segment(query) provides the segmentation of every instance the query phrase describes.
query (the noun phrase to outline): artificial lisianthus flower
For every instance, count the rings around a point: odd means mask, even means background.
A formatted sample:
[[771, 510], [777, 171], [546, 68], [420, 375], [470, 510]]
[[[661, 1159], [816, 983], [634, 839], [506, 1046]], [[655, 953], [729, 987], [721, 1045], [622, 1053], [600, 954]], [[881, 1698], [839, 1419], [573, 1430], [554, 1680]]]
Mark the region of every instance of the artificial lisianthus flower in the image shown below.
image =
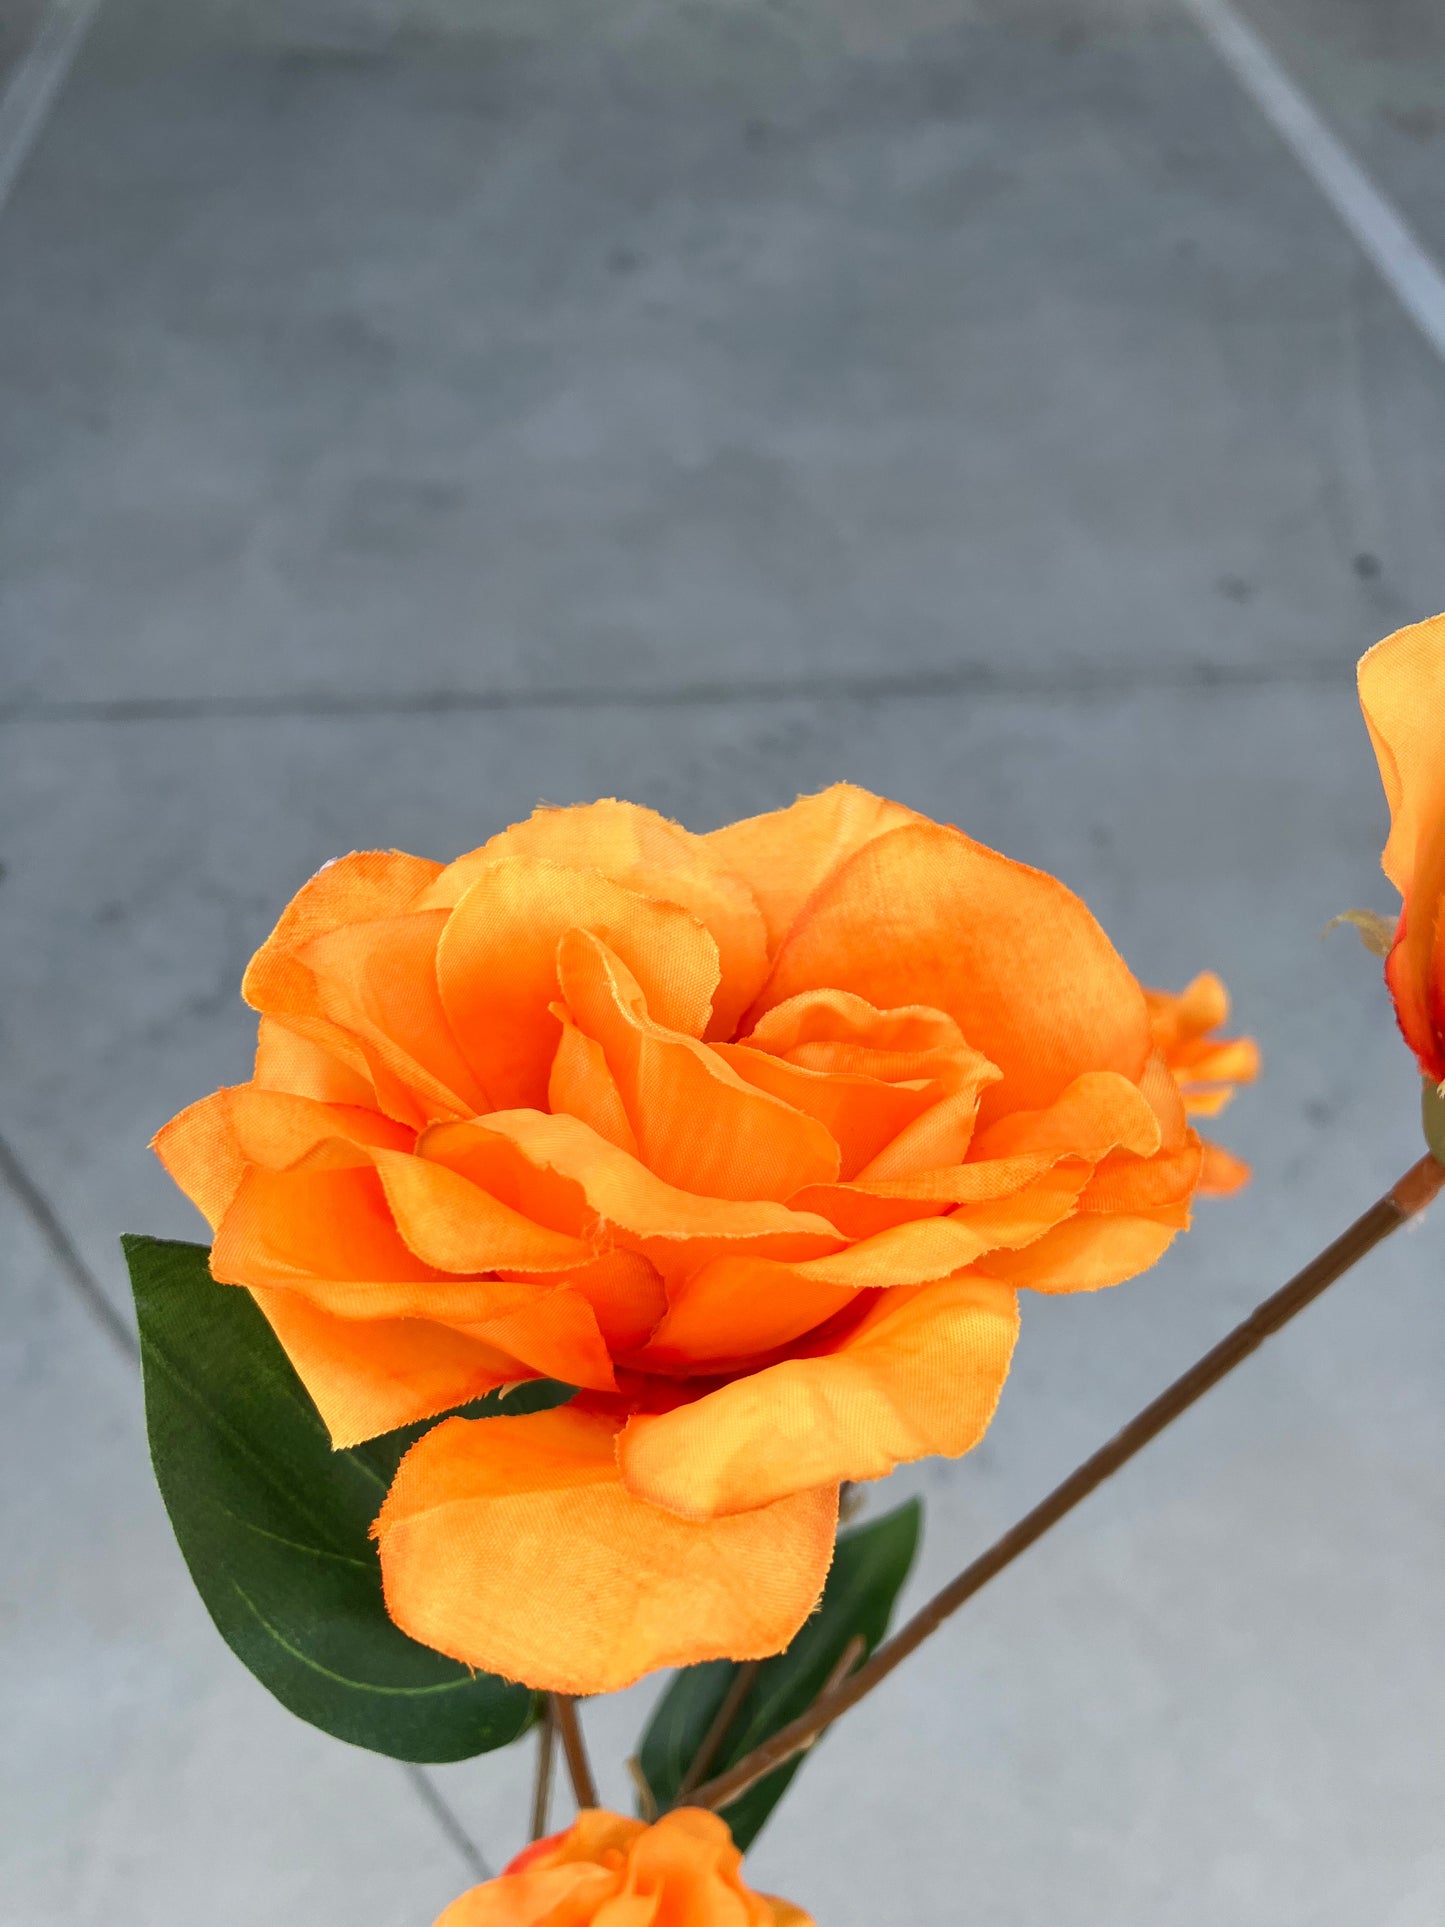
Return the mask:
[[969, 1451], [990, 1423], [1016, 1340], [1018, 1287], [1059, 1294], [1110, 1285], [1149, 1267], [1188, 1220], [1203, 1156], [1138, 983], [1083, 903], [1061, 883], [897, 804], [845, 785], [701, 837], [624, 801], [542, 811], [449, 865], [388, 851], [342, 857], [305, 884], [247, 970], [243, 992], [261, 1017], [253, 1079], [195, 1104], [158, 1134], [160, 1157], [214, 1226], [214, 1278], [252, 1291], [339, 1446], [442, 1414], [489, 1390], [547, 1377], [577, 1389], [566, 1408], [522, 1416], [441, 1419], [405, 1456], [376, 1524], [388, 1611], [411, 1636], [475, 1666], [554, 1691], [610, 1691], [657, 1667], [781, 1651], [816, 1604], [831, 1558], [840, 1482], [879, 1478], [904, 1461]]

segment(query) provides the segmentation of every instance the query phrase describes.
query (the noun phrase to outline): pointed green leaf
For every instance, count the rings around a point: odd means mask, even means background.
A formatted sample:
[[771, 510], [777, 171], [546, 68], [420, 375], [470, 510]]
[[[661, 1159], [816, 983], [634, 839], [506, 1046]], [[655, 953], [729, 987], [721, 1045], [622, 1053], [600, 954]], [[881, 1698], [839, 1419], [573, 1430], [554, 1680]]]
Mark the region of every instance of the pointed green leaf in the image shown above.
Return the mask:
[[[383, 1602], [378, 1557], [368, 1533], [402, 1453], [428, 1426], [414, 1426], [350, 1450], [334, 1451], [313, 1404], [248, 1291], [212, 1280], [205, 1246], [130, 1236], [123, 1241], [137, 1305], [150, 1447], [157, 1479], [190, 1574], [223, 1638], [254, 1675], [293, 1713], [339, 1738], [408, 1761], [435, 1762], [463, 1759], [510, 1743], [532, 1722], [535, 1696], [527, 1689], [469, 1669], [409, 1639], [388, 1617]], [[518, 1388], [502, 1406], [496, 1395], [465, 1408], [469, 1416], [525, 1412], [564, 1402], [569, 1388], [548, 1384]]]
[[[707, 1777], [720, 1773], [811, 1705], [855, 1636], [862, 1637], [868, 1654], [884, 1639], [892, 1609], [915, 1556], [921, 1525], [921, 1504], [915, 1499], [876, 1520], [841, 1534], [821, 1604], [784, 1653], [765, 1661], [707, 1770]], [[724, 1659], [679, 1670], [660, 1701], [642, 1741], [638, 1762], [660, 1809], [674, 1802], [689, 1766], [722, 1707], [739, 1667]], [[807, 1755], [803, 1755], [779, 1768], [722, 1811], [740, 1848], [746, 1849], [761, 1829]]]

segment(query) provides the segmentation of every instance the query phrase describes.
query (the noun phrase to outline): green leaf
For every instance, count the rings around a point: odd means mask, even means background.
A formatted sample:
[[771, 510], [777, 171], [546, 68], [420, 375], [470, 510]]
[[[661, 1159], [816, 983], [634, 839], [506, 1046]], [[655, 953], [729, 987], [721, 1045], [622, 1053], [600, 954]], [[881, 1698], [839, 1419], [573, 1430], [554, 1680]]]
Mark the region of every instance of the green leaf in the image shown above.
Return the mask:
[[[147, 1426], [157, 1480], [191, 1576], [222, 1637], [253, 1674], [291, 1711], [338, 1738], [411, 1762], [450, 1762], [503, 1746], [521, 1735], [533, 1718], [536, 1698], [529, 1689], [472, 1670], [408, 1638], [388, 1617], [383, 1602], [379, 1562], [369, 1531], [402, 1453], [434, 1420], [348, 1450], [335, 1451], [310, 1399], [249, 1292], [212, 1280], [205, 1246], [129, 1236], [123, 1242], [136, 1301], [143, 1364]], [[520, 1387], [501, 1405], [497, 1394], [464, 1408], [469, 1417], [536, 1410], [565, 1401], [570, 1389], [549, 1383]]]
[[[764, 1662], [705, 1775], [721, 1773], [811, 1705], [854, 1637], [860, 1635], [869, 1654], [883, 1639], [893, 1607], [914, 1558], [921, 1527], [921, 1504], [916, 1498], [882, 1517], [840, 1535], [821, 1604], [785, 1652]], [[678, 1671], [659, 1703], [642, 1741], [638, 1763], [660, 1809], [673, 1803], [691, 1762], [721, 1709], [739, 1667], [722, 1659]], [[739, 1848], [746, 1849], [759, 1832], [803, 1762], [805, 1754], [783, 1765], [723, 1810]]]
[[1422, 1122], [1428, 1150], [1438, 1163], [1445, 1165], [1445, 1085], [1438, 1086], [1427, 1076], [1423, 1081], [1422, 1094]]

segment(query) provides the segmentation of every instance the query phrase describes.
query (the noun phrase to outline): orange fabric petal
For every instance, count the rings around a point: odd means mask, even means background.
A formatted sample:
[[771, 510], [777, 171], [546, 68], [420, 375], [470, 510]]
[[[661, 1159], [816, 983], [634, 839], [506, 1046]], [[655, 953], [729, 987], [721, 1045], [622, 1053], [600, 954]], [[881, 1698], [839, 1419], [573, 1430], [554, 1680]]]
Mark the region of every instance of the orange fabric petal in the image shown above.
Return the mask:
[[989, 1250], [1000, 1248], [1018, 1249], [1032, 1243], [1057, 1224], [1072, 1216], [1093, 1175], [1092, 1167], [1084, 1161], [1064, 1159], [1008, 1195], [961, 1205], [953, 1212], [953, 1221], [967, 1227]]
[[1168, 1056], [1172, 1051], [1190, 1044], [1227, 1021], [1230, 1007], [1228, 993], [1223, 981], [1213, 972], [1199, 973], [1179, 994], [1145, 987], [1144, 993], [1156, 1046]]
[[1188, 1202], [1199, 1182], [1203, 1150], [1197, 1135], [1190, 1131], [1182, 1144], [1145, 1160], [1128, 1153], [1115, 1153], [1102, 1161], [1078, 1198], [1080, 1212], [1125, 1215]]
[[558, 950], [558, 971], [563, 998], [577, 1025], [601, 1045], [625, 1107], [640, 1159], [657, 1177], [690, 1193], [736, 1200], [785, 1199], [804, 1185], [827, 1182], [838, 1176], [839, 1150], [826, 1128], [813, 1117], [743, 1080], [715, 1048], [651, 1021], [641, 988], [626, 966], [594, 935], [577, 929], [564, 936]]
[[531, 1842], [517, 1853], [503, 1870], [504, 1877], [530, 1869], [600, 1862], [614, 1869], [621, 1863], [613, 1857], [614, 1851], [624, 1857], [636, 1840], [646, 1831], [647, 1822], [599, 1808], [582, 1808], [569, 1827]]
[[426, 912], [349, 926], [317, 936], [299, 955], [313, 972], [324, 1015], [358, 1040], [371, 1067], [379, 1063], [416, 1100], [423, 1118], [472, 1114], [489, 1106], [488, 1089], [476, 1079], [449, 1023], [437, 983], [437, 950], [448, 923], [444, 912]]
[[956, 1271], [973, 1262], [984, 1247], [981, 1238], [956, 1215], [923, 1218], [887, 1229], [838, 1251], [800, 1264], [796, 1269], [809, 1277], [857, 1290], [924, 1283]]
[[959, 1163], [970, 1149], [978, 1121], [982, 1096], [998, 1075], [993, 1067], [980, 1057], [976, 1060], [976, 1074], [913, 1120], [857, 1173], [861, 1182], [872, 1185], [905, 1179]]
[[614, 1357], [626, 1354], [645, 1343], [666, 1312], [666, 1293], [659, 1272], [641, 1254], [615, 1248], [597, 1255], [586, 1265], [568, 1270], [564, 1281], [590, 1304], [601, 1332]]
[[[930, 1101], [930, 1090], [886, 1083], [863, 1075], [812, 1071], [744, 1046], [718, 1044], [712, 1050], [734, 1077], [808, 1118], [815, 1120], [835, 1147], [831, 1160], [836, 1170], [809, 1182], [829, 1182], [835, 1174], [851, 1177], [899, 1133]], [[774, 1195], [788, 1197], [802, 1186], [794, 1184], [789, 1191], [778, 1190]]]
[[571, 869], [527, 856], [499, 856], [484, 864], [450, 916], [437, 953], [441, 1000], [465, 1053], [497, 1109], [542, 1105], [562, 1028], [551, 1007], [558, 997], [557, 947], [566, 931], [585, 928], [603, 938], [639, 980], [653, 1016], [669, 1028], [699, 1037], [706, 1028], [719, 975], [718, 945], [697, 918], [676, 904], [650, 900], [595, 872]]
[[246, 1172], [218, 1228], [212, 1255], [212, 1272], [224, 1282], [309, 1286], [316, 1281], [432, 1281], [440, 1274], [417, 1258], [398, 1235], [378, 1176], [363, 1148], [336, 1143], [337, 1154], [355, 1157], [352, 1164], [308, 1163], [280, 1172], [252, 1166]]
[[159, 1130], [150, 1145], [175, 1183], [198, 1208], [213, 1230], [219, 1225], [244, 1176], [247, 1163], [237, 1143], [231, 1116], [230, 1089], [223, 1089], [187, 1107]]
[[322, 867], [291, 900], [271, 934], [252, 959], [243, 979], [243, 997], [256, 1010], [322, 1016], [312, 973], [298, 955], [315, 937], [346, 926], [394, 916], [411, 908], [422, 891], [441, 870], [442, 865], [395, 851], [351, 853]]
[[493, 839], [483, 848], [449, 866], [432, 887], [427, 900], [454, 905], [489, 864], [501, 857], [531, 857], [570, 869], [595, 872], [644, 897], [680, 904], [708, 929], [717, 944], [721, 968], [708, 1035], [729, 1037], [738, 1017], [755, 996], [767, 972], [765, 924], [750, 888], [698, 837], [646, 807], [605, 798], [596, 803], [560, 809], [544, 807]]
[[257, 1288], [251, 1292], [316, 1406], [338, 1450], [451, 1409], [528, 1375], [517, 1361], [472, 1336], [427, 1321], [405, 1318], [364, 1320], [340, 1319], [300, 1294], [289, 1290]]
[[525, 1299], [501, 1315], [465, 1324], [463, 1330], [516, 1359], [533, 1374], [592, 1391], [609, 1392], [617, 1389], [610, 1356], [588, 1299], [570, 1285], [544, 1286], [527, 1283], [520, 1286]]
[[1202, 1157], [1198, 1187], [1202, 1195], [1222, 1196], [1232, 1195], [1249, 1182], [1252, 1172], [1249, 1164], [1221, 1147], [1207, 1141], [1202, 1144]]
[[799, 1193], [789, 1201], [792, 1209], [819, 1215], [835, 1225], [846, 1240], [851, 1241], [872, 1236], [893, 1226], [923, 1217], [944, 1215], [953, 1208], [953, 1201], [947, 1198], [893, 1197], [865, 1184], [840, 1184], [832, 1186], [812, 1187]]
[[317, 1019], [305, 1035], [280, 1018], [264, 1015], [260, 1016], [252, 1082], [256, 1088], [309, 1097], [324, 1102], [376, 1108], [375, 1084], [365, 1070], [363, 1053], [332, 1024]]
[[741, 1858], [725, 1822], [712, 1812], [683, 1808], [669, 1812], [651, 1826], [598, 1809], [584, 1809], [566, 1831], [535, 1842], [514, 1858], [502, 1875], [471, 1890], [446, 1910], [435, 1927], [815, 1927], [807, 1914], [787, 1902], [754, 1893], [741, 1878]]
[[827, 985], [852, 991], [882, 1008], [917, 1002], [943, 1010], [958, 1022], [970, 1044], [1002, 1071], [1002, 1081], [983, 1095], [982, 1116], [1052, 1104], [1082, 1072], [1114, 1071], [1131, 1080], [1141, 1073], [1152, 1044], [1141, 989], [1086, 907], [1057, 880], [993, 852], [956, 831], [919, 821], [887, 833], [858, 851], [817, 891], [783, 944], [757, 1008], [765, 1011], [802, 992]]
[[[881, 1225], [889, 1211], [922, 1212], [985, 1204], [1015, 1195], [1061, 1162], [1097, 1163], [1121, 1146], [1145, 1157], [1157, 1152], [1164, 1136], [1158, 1112], [1140, 1087], [1113, 1073], [1087, 1073], [1072, 1083], [1054, 1104], [1041, 1110], [1018, 1112], [1001, 1119], [975, 1137], [968, 1162], [943, 1165], [894, 1179], [867, 1172], [851, 1185], [810, 1189], [793, 1199], [794, 1208], [820, 1212], [853, 1237]], [[1160, 1096], [1161, 1106], [1178, 1105], [1172, 1086]]]
[[1056, 1150], [1022, 1153], [1017, 1156], [977, 1160], [940, 1167], [897, 1179], [862, 1177], [850, 1186], [808, 1191], [794, 1201], [796, 1207], [814, 1209], [832, 1216], [831, 1200], [841, 1191], [908, 1209], [910, 1215], [927, 1215], [931, 1210], [986, 1201], [1013, 1194], [1067, 1154]]
[[687, 1372], [739, 1368], [802, 1337], [857, 1301], [856, 1289], [807, 1275], [806, 1268], [755, 1257], [717, 1257], [675, 1285], [665, 1314], [640, 1353], [625, 1362], [641, 1371]]
[[1211, 1090], [1210, 1085], [1230, 1086], [1254, 1080], [1259, 1070], [1259, 1051], [1249, 1038], [1223, 1039], [1210, 1035], [1228, 1020], [1230, 1006], [1227, 990], [1217, 975], [1202, 972], [1180, 994], [1145, 989], [1155, 1043], [1180, 1087], [1189, 1114], [1217, 1114], [1233, 1094], [1230, 1088]]
[[[425, 1321], [446, 1326], [485, 1345], [488, 1359], [504, 1352], [511, 1363], [504, 1377], [551, 1376], [599, 1391], [616, 1386], [607, 1348], [586, 1291], [568, 1281], [451, 1277], [424, 1261], [400, 1234], [389, 1206], [400, 1196], [403, 1228], [414, 1237], [419, 1222], [441, 1241], [456, 1232], [454, 1201], [426, 1194], [426, 1179], [463, 1186], [451, 1172], [423, 1167], [421, 1185], [409, 1183], [420, 1161], [401, 1154], [380, 1152], [386, 1178], [366, 1166], [307, 1165], [276, 1173], [255, 1166], [247, 1172], [220, 1226], [212, 1256], [213, 1273], [223, 1282], [284, 1288], [346, 1323]], [[541, 1271], [544, 1256], [556, 1265], [577, 1257], [590, 1263], [591, 1247], [538, 1229], [476, 1192], [477, 1209], [462, 1228]], [[322, 1146], [329, 1155], [348, 1147]]]
[[829, 1218], [854, 1239], [869, 1237], [890, 1226], [920, 1216], [949, 1214], [955, 1223], [967, 1226], [992, 1245], [1025, 1243], [1071, 1212], [1094, 1167], [1083, 1160], [1036, 1154], [944, 1168], [913, 1179], [825, 1188], [800, 1194], [793, 1202], [795, 1208], [814, 1210]]
[[226, 1092], [236, 1144], [245, 1160], [277, 1171], [292, 1166], [330, 1140], [339, 1139], [360, 1147], [377, 1147], [398, 1150], [411, 1147], [415, 1132], [370, 1108], [321, 1101], [314, 1098], [243, 1085]]
[[1212, 1113], [1223, 1107], [1221, 1099], [1233, 1093], [1202, 1092], [1198, 1086], [1213, 1083], [1232, 1085], [1254, 1081], [1260, 1071], [1260, 1056], [1257, 1044], [1247, 1037], [1213, 1042], [1202, 1040], [1196, 1045], [1181, 1050], [1171, 1066], [1178, 1076], [1187, 1110]]
[[1432, 1081], [1445, 1079], [1445, 845], [1445, 754], [1442, 750], [1440, 717], [1445, 713], [1445, 616], [1395, 632], [1368, 652], [1358, 665], [1359, 696], [1391, 811], [1391, 830], [1382, 858], [1383, 870], [1405, 899], [1400, 928], [1385, 969], [1403, 1033]]
[[555, 1272], [590, 1262], [595, 1248], [585, 1240], [542, 1226], [433, 1159], [396, 1152], [377, 1152], [376, 1161], [396, 1228], [409, 1248], [428, 1265], [445, 1272], [477, 1274], [494, 1271]]
[[696, 1196], [663, 1182], [636, 1159], [602, 1139], [575, 1118], [522, 1110], [430, 1129], [419, 1142], [420, 1153], [452, 1168], [539, 1222], [570, 1230], [597, 1225], [626, 1247], [639, 1250], [666, 1275], [738, 1246], [784, 1258], [809, 1258], [844, 1243], [827, 1220], [769, 1201], [736, 1201]]
[[[368, 1101], [356, 1086], [373, 1088], [383, 1109], [409, 1123], [423, 1121], [413, 1097], [375, 1053], [325, 1013], [317, 978], [301, 954], [314, 940], [355, 923], [371, 921], [405, 912], [439, 866], [396, 852], [364, 852], [330, 863], [306, 884], [287, 907], [270, 938], [253, 957], [243, 979], [243, 997], [258, 1011], [279, 1020], [291, 1034], [349, 1070], [358, 1101]], [[305, 1087], [302, 1094], [330, 1096], [332, 1092]]]
[[[377, 1173], [368, 1165], [323, 1163], [273, 1173], [256, 1166], [248, 1169], [219, 1227], [211, 1258], [212, 1272], [221, 1282], [279, 1287], [298, 1292], [343, 1319], [422, 1317], [464, 1327], [501, 1315], [528, 1299], [526, 1282], [448, 1277], [418, 1259], [396, 1232]], [[321, 1147], [328, 1156], [352, 1147]]]
[[819, 1118], [841, 1148], [841, 1176], [849, 1179], [868, 1169], [891, 1175], [961, 1159], [972, 1135], [979, 1093], [999, 1073], [967, 1045], [955, 1022], [943, 1013], [914, 1005], [884, 1012], [852, 994], [824, 989], [794, 998], [766, 1013], [743, 1044], [717, 1047], [741, 1076]]
[[549, 1078], [547, 1110], [573, 1116], [611, 1143], [636, 1157], [638, 1148], [625, 1105], [601, 1044], [574, 1025], [563, 1004], [552, 1006], [563, 1028]]
[[1157, 1152], [1164, 1138], [1158, 1114], [1137, 1082], [1112, 1072], [1088, 1072], [1073, 1080], [1050, 1106], [1039, 1110], [1016, 1110], [980, 1133], [972, 1149], [979, 1161], [1009, 1159], [1040, 1152], [1051, 1157], [1080, 1157], [1094, 1163], [1119, 1148], [1147, 1158]]
[[593, 1927], [620, 1888], [620, 1874], [602, 1866], [569, 1865], [502, 1876], [471, 1889], [446, 1908], [433, 1927]]
[[757, 1257], [719, 1257], [672, 1287], [667, 1314], [636, 1362], [642, 1368], [715, 1370], [772, 1352], [799, 1339], [856, 1301], [859, 1292], [908, 1288], [956, 1273], [998, 1244], [1022, 1245], [1071, 1213], [1087, 1171], [1087, 1167], [1021, 1193], [1018, 1199], [888, 1227], [833, 1255], [789, 1265]]
[[955, 1020], [941, 1011], [915, 1004], [884, 1010], [851, 993], [830, 987], [800, 994], [766, 1011], [743, 1041], [751, 1047], [815, 1071], [856, 1073], [896, 1081], [944, 1078], [970, 1068], [974, 1055]]
[[662, 1415], [632, 1417], [620, 1438], [618, 1457], [628, 1490], [687, 1519], [717, 1519], [825, 1482], [877, 1479], [901, 1464], [934, 1453], [957, 1457], [977, 1443], [991, 1419], [1006, 1377], [1019, 1323], [1014, 1292], [985, 1277], [967, 1276], [887, 1295], [837, 1350], [822, 1356], [786, 1360]]
[[979, 1262], [980, 1269], [1013, 1285], [1051, 1295], [1096, 1290], [1123, 1282], [1150, 1268], [1161, 1256], [1179, 1230], [1188, 1227], [1188, 1205], [1128, 1216], [1077, 1216], [1063, 1223], [1022, 1250], [994, 1250]]
[[923, 820], [906, 808], [849, 784], [838, 784], [818, 794], [801, 797], [789, 807], [736, 822], [712, 832], [702, 839], [730, 868], [748, 882], [765, 919], [770, 952], [775, 953], [812, 894], [855, 852], [891, 829]]
[[1394, 632], [1367, 652], [1358, 666], [1359, 696], [1391, 812], [1391, 828], [1381, 865], [1401, 895], [1406, 895], [1417, 870], [1421, 841], [1429, 838], [1445, 814], [1445, 756], [1441, 755], [1440, 718], [1445, 712], [1445, 615]]
[[656, 1668], [718, 1657], [761, 1658], [786, 1646], [817, 1601], [832, 1555], [837, 1488], [801, 1493], [726, 1520], [686, 1521], [636, 1498], [620, 1484], [611, 1422], [564, 1408], [517, 1419], [448, 1420], [425, 1435], [406, 1455], [376, 1523], [388, 1611], [411, 1636], [464, 1662], [548, 1690], [582, 1693], [615, 1691]]

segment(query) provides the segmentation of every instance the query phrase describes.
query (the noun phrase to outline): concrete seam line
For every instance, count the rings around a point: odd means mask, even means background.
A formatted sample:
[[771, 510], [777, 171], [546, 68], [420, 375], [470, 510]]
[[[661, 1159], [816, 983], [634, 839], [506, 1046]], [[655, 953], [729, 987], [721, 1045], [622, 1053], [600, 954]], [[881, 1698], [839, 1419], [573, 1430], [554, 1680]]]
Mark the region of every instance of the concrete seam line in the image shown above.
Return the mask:
[[99, 0], [51, 0], [32, 41], [0, 96], [0, 213], [4, 208], [58, 96], [98, 8]]
[[1265, 42], [1227, 0], [1179, 0], [1181, 4], [1309, 176], [1438, 357], [1445, 361], [1445, 274], [1397, 210], [1319, 114]]
[[476, 1881], [484, 1882], [495, 1877], [492, 1869], [431, 1777], [421, 1765], [410, 1763], [405, 1766], [405, 1771], [419, 1797]]
[[[0, 1135], [0, 1173], [87, 1308], [108, 1337], [133, 1365], [140, 1361], [138, 1341], [75, 1246], [58, 1213], [7, 1140]], [[488, 1864], [449, 1803], [426, 1772], [418, 1765], [402, 1763], [404, 1772], [419, 1800], [476, 1880], [492, 1878]]]
[[134, 1364], [139, 1362], [138, 1338], [115, 1307], [69, 1236], [57, 1211], [7, 1140], [0, 1135], [0, 1174], [25, 1211], [85, 1306], [113, 1344]]
[[1196, 661], [1119, 673], [1101, 669], [1036, 676], [1002, 674], [978, 664], [894, 676], [811, 676], [800, 680], [742, 679], [730, 684], [699, 683], [649, 687], [505, 689], [436, 689], [412, 695], [379, 692], [350, 695], [317, 691], [273, 696], [155, 697], [0, 701], [0, 728], [284, 720], [313, 721], [442, 716], [467, 713], [728, 708], [786, 702], [907, 703], [965, 696], [978, 700], [1063, 701], [1174, 692], [1201, 695], [1308, 687], [1353, 687], [1355, 658], [1345, 660], [1287, 663], [1273, 667]]

